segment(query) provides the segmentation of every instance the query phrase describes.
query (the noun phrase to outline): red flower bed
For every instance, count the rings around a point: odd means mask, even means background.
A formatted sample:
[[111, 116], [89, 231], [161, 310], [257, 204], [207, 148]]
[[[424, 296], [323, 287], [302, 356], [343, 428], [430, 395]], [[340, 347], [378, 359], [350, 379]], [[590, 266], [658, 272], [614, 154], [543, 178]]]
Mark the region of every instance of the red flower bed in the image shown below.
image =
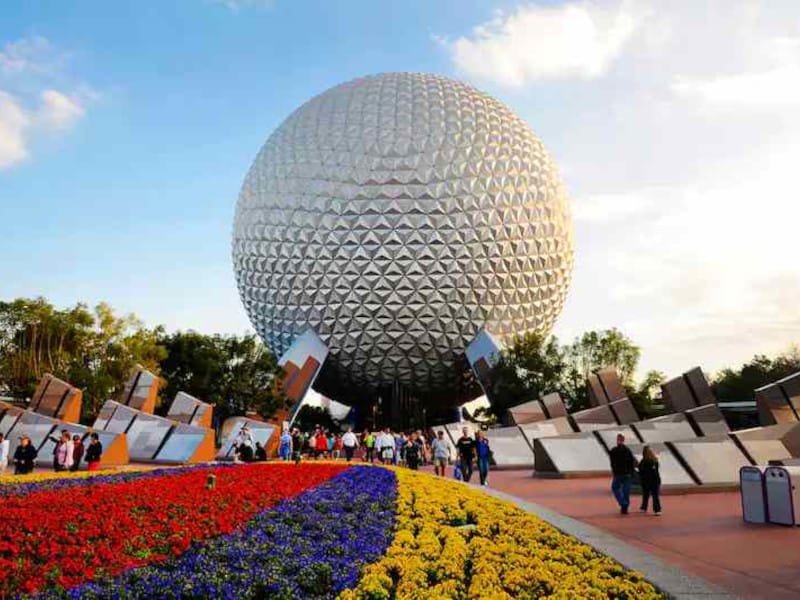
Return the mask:
[[[102, 574], [116, 574], [126, 569], [182, 553], [194, 542], [229, 533], [260, 511], [321, 483], [343, 470], [345, 466], [312, 464], [299, 467], [292, 465], [254, 465], [177, 471], [172, 474], [117, 483], [106, 483], [35, 492], [22, 497], [7, 497], [0, 502], [0, 597], [39, 590], [46, 586], [58, 585], [69, 588]], [[205, 484], [209, 474], [217, 475], [216, 488], [208, 491]]]

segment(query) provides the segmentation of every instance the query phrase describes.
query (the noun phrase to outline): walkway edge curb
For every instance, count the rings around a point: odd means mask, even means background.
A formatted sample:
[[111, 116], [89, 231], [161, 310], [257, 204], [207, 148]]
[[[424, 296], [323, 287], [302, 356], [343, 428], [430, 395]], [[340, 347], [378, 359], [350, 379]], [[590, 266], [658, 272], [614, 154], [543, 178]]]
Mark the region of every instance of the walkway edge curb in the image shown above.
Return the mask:
[[738, 596], [699, 577], [689, 574], [646, 551], [630, 545], [607, 532], [537, 504], [497, 490], [483, 487], [477, 487], [487, 494], [513, 503], [524, 510], [537, 516], [563, 532], [576, 538], [628, 568], [639, 572], [663, 593], [676, 600], [735, 600]]

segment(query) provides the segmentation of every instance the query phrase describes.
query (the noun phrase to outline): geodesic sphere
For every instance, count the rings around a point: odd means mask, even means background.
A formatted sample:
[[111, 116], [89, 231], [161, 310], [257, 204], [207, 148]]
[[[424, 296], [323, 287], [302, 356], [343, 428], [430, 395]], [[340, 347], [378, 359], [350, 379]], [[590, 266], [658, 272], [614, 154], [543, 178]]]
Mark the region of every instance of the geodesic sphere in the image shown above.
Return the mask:
[[310, 100], [289, 116], [267, 140], [246, 176], [237, 205], [233, 237], [233, 262], [240, 295], [254, 327], [278, 357], [287, 349], [294, 337], [310, 326], [329, 347], [338, 366], [352, 381], [373, 386], [399, 382], [419, 391], [446, 386], [465, 348], [482, 326], [501, 339], [530, 330], [548, 331], [563, 306], [573, 267], [573, 235], [568, 203], [554, 164], [530, 128], [501, 102], [459, 81], [431, 74], [391, 73], [360, 78], [337, 86]]

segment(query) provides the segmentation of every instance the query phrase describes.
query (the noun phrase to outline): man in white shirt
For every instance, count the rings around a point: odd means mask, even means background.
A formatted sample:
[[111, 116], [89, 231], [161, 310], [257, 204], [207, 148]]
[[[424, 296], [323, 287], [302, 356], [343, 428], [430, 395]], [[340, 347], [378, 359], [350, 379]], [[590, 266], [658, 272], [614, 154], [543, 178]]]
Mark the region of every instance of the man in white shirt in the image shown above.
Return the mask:
[[344, 449], [347, 462], [350, 463], [355, 452], [358, 447], [358, 438], [352, 431], [352, 427], [347, 427], [346, 431], [342, 437], [342, 444]]
[[10, 450], [10, 443], [1, 432], [0, 435], [0, 475], [4, 474], [6, 470], [8, 462]]
[[385, 465], [391, 464], [394, 454], [395, 444], [394, 437], [391, 433], [390, 429], [387, 427], [379, 437], [376, 444], [379, 450], [379, 454], [382, 461]]
[[451, 450], [450, 445], [445, 438], [444, 431], [441, 430], [437, 432], [437, 436], [433, 441], [431, 446], [435, 471], [436, 475], [445, 476], [445, 471], [451, 457]]

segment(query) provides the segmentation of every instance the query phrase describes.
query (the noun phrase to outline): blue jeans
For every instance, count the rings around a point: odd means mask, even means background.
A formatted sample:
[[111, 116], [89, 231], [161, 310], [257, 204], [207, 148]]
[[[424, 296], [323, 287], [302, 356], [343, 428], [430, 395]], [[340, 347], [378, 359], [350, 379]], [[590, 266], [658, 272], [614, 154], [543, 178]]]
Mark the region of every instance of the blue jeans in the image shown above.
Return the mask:
[[281, 458], [285, 461], [289, 461], [291, 457], [291, 450], [289, 446], [281, 446], [280, 449], [280, 453], [279, 451]]
[[471, 457], [468, 458], [462, 457], [460, 459], [460, 465], [463, 481], [469, 482], [473, 472], [473, 461]]
[[630, 501], [630, 493], [632, 481], [631, 475], [625, 475], [621, 476], [613, 476], [611, 488], [617, 501], [621, 508], [626, 509], [628, 508]]
[[482, 485], [485, 484], [488, 476], [489, 468], [489, 461], [488, 457], [478, 457], [478, 468], [480, 476], [480, 482]]

